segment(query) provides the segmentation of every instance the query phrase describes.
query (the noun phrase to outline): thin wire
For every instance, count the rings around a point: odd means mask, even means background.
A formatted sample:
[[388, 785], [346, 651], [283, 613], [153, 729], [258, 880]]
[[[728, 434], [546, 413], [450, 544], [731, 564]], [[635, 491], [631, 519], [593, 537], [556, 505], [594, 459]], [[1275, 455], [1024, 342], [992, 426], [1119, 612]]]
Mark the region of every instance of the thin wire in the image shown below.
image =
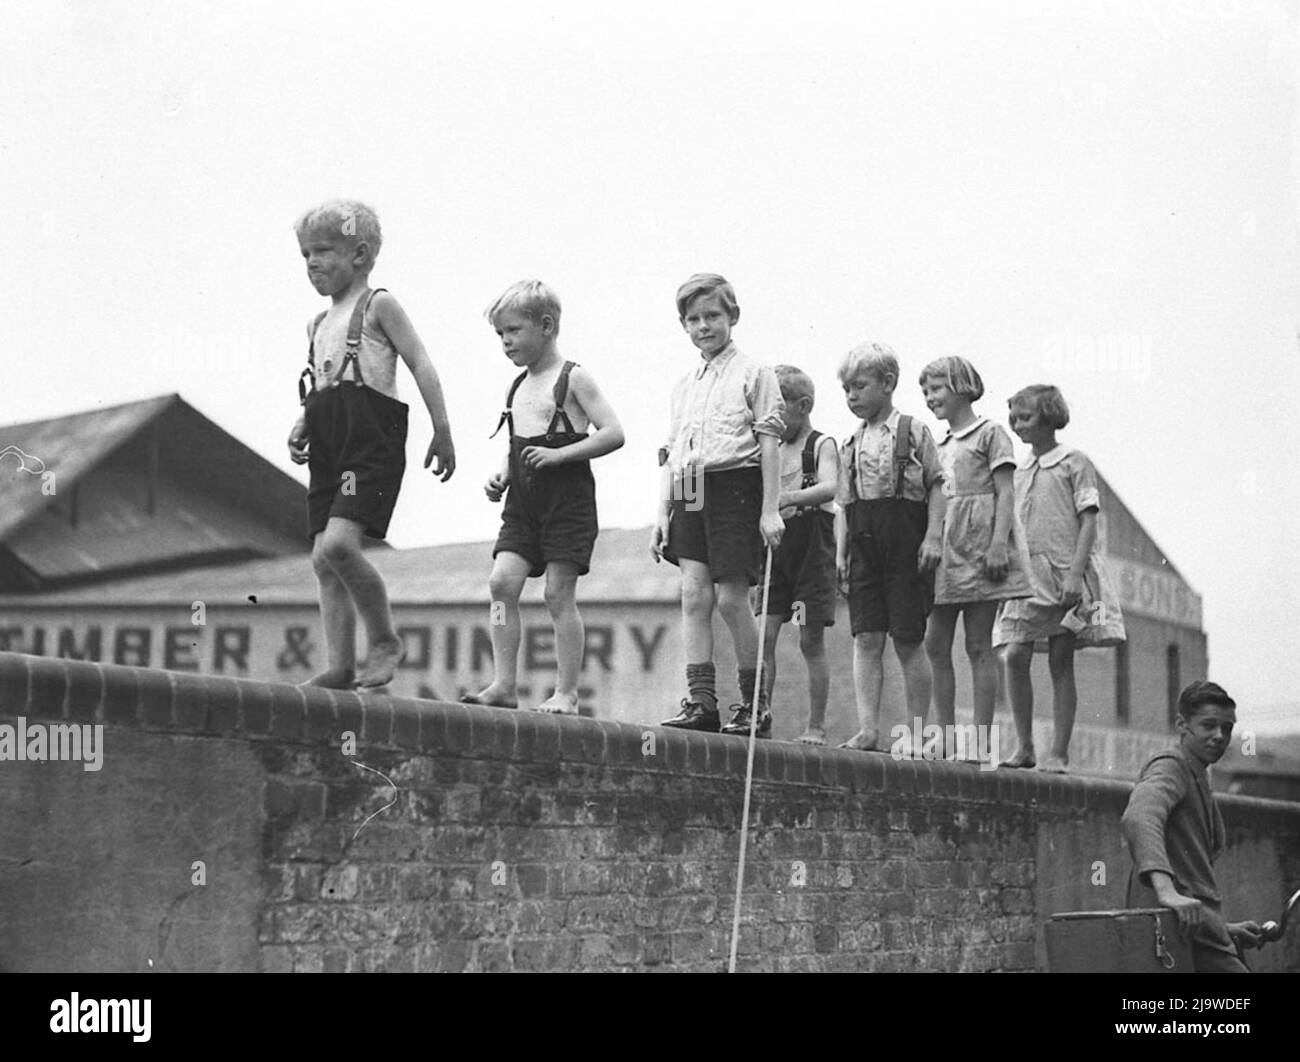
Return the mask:
[[765, 569], [759, 629], [759, 644], [755, 680], [755, 691], [750, 713], [751, 717], [744, 794], [738, 868], [737, 874], [728, 973], [734, 973], [736, 969], [739, 930], [746, 851], [757, 721], [759, 709], [763, 702], [763, 665], [765, 653], [765, 637], [773, 551], [770, 545], [766, 549]]

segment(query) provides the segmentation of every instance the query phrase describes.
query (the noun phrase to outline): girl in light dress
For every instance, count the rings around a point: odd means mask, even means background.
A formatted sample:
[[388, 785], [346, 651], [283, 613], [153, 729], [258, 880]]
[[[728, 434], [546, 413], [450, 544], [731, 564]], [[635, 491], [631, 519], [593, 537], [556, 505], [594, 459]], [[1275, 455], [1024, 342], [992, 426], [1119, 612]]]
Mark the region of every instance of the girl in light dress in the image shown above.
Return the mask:
[[[994, 716], [997, 687], [997, 663], [991, 639], [1000, 603], [1032, 594], [1026, 558], [1014, 532], [1013, 477], [1015, 461], [1011, 440], [1004, 428], [974, 413], [972, 406], [984, 393], [983, 382], [973, 365], [962, 357], [943, 357], [927, 364], [919, 379], [930, 411], [950, 426], [938, 449], [945, 476], [943, 488], [946, 499], [942, 560], [936, 572], [933, 609], [929, 619], [925, 643], [934, 676], [933, 695], [937, 720], [948, 735], [955, 720], [955, 677], [951, 654], [958, 617], [962, 617], [966, 654], [971, 666], [974, 716], [979, 743], [988, 742]], [[972, 752], [949, 748], [946, 754], [972, 760]]]
[[1005, 646], [1007, 688], [1020, 745], [1004, 766], [1030, 768], [1037, 763], [1032, 730], [1033, 696], [1030, 669], [1036, 641], [1046, 640], [1054, 695], [1054, 732], [1051, 753], [1039, 769], [1065, 774], [1077, 703], [1072, 657], [1077, 647], [1117, 645], [1126, 639], [1117, 596], [1102, 558], [1098, 538], [1099, 493], [1095, 469], [1084, 453], [1056, 442], [1056, 432], [1069, 424], [1069, 411], [1061, 392], [1052, 385], [1033, 385], [1018, 392], [1009, 400], [1011, 428], [1033, 451], [1015, 472], [1016, 513], [1025, 532], [1033, 597], [1007, 602], [999, 618], [995, 642]]

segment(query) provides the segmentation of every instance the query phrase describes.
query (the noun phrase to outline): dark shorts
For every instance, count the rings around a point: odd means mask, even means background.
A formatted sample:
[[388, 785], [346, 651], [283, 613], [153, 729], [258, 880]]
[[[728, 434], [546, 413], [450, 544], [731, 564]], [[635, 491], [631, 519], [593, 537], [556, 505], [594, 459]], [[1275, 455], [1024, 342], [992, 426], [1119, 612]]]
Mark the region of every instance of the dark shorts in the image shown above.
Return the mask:
[[742, 578], [751, 586], [761, 583], [763, 568], [763, 542], [759, 526], [762, 504], [762, 472], [758, 466], [704, 473], [696, 491], [678, 489], [673, 500], [669, 534], [663, 557], [677, 565], [682, 558], [707, 564], [713, 582]]
[[314, 536], [324, 530], [331, 517], [342, 517], [361, 524], [367, 537], [385, 538], [404, 474], [408, 416], [408, 405], [366, 386], [345, 383], [308, 394], [304, 407], [309, 445], [310, 485], [308, 495], [309, 535]]
[[[589, 461], [573, 462], [538, 471], [524, 469], [511, 457], [511, 484], [505, 496], [501, 530], [493, 550], [494, 559], [501, 551], [521, 555], [530, 565], [530, 577], [542, 576], [550, 562], [568, 562], [575, 565], [579, 575], [587, 574], [598, 530], [595, 487]], [[518, 449], [512, 445], [512, 455]]]
[[[833, 514], [819, 509], [787, 518], [781, 543], [773, 557], [772, 578], [768, 593], [767, 615], [780, 616], [782, 623], [796, 617], [804, 625], [833, 625], [836, 605], [836, 576]], [[801, 616], [795, 617], [795, 602], [802, 603]], [[756, 610], [762, 610], [761, 595], [756, 602]]]
[[927, 530], [928, 508], [925, 503], [891, 498], [851, 502], [846, 512], [850, 567], [848, 599], [852, 634], [887, 631], [898, 642], [922, 641], [933, 600], [933, 577], [918, 570], [918, 554]]

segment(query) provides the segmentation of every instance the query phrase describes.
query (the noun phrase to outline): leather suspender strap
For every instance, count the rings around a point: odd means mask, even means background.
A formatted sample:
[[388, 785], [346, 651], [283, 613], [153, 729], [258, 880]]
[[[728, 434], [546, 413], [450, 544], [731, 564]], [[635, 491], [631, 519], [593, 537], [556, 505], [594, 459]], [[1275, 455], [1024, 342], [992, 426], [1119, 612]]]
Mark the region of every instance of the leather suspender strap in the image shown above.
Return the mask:
[[[817, 447], [819, 442], [823, 437], [821, 432], [814, 430], [809, 434], [801, 455], [801, 464], [802, 470], [801, 489], [806, 489], [817, 484]], [[804, 505], [797, 508], [798, 515], [814, 511], [820, 507]]]
[[321, 311], [315, 318], [312, 324], [309, 339], [309, 345], [308, 362], [299, 377], [298, 386], [300, 398], [300, 404], [304, 404], [309, 393], [315, 389], [314, 340], [320, 324], [326, 315], [326, 311]]
[[519, 387], [528, 375], [528, 371], [526, 370], [516, 377], [508, 390], [505, 405], [495, 429], [489, 438], [494, 438], [505, 425], [509, 424], [510, 435], [514, 435], [512, 408], [513, 399]]
[[547, 431], [548, 437], [559, 433], [560, 429], [556, 422], [562, 422], [563, 432], [567, 434], [575, 434], [570, 419], [563, 408], [568, 393], [570, 373], [577, 363], [565, 361], [558, 376], [553, 389], [553, 400], [555, 409]]
[[893, 460], [895, 473], [894, 497], [901, 500], [904, 496], [905, 474], [911, 451], [911, 427], [912, 417], [908, 415], [900, 415], [897, 425], [895, 439]]
[[[563, 409], [569, 389], [569, 378], [572, 370], [579, 363], [564, 361], [553, 388], [553, 402], [556, 407], [546, 434], [550, 436], [558, 433], [557, 421], [562, 423], [563, 431], [568, 434], [575, 434], [570, 419]], [[517, 390], [529, 373], [526, 370], [514, 379], [509, 389], [504, 407], [495, 430], [489, 438], [494, 438], [504, 426], [509, 425], [510, 435], [514, 435], [512, 404]]]
[[858, 489], [858, 471], [856, 457], [856, 449], [857, 432], [848, 439], [848, 458], [846, 464], [848, 470], [851, 502], [861, 500]]
[[817, 471], [816, 452], [818, 442], [822, 437], [822, 433], [814, 429], [809, 435], [802, 452], [802, 466], [803, 480], [800, 486], [807, 488], [816, 484], [815, 476]]
[[[387, 289], [366, 289], [357, 299], [349, 323], [344, 356], [338, 370], [330, 380], [330, 386], [338, 386], [342, 381], [350, 362], [353, 368], [353, 382], [357, 387], [364, 384], [359, 365], [358, 355], [365, 315], [375, 295]], [[314, 390], [316, 381], [315, 368], [314, 342], [319, 326], [327, 313], [323, 311], [314, 319], [309, 347], [309, 362], [299, 379], [300, 401], [305, 402], [308, 390]]]
[[342, 382], [350, 362], [353, 369], [353, 383], [357, 386], [364, 386], [358, 358], [364, 317], [375, 295], [384, 288], [365, 291], [357, 300], [349, 324], [344, 358], [338, 372], [331, 381], [331, 386], [337, 386]]

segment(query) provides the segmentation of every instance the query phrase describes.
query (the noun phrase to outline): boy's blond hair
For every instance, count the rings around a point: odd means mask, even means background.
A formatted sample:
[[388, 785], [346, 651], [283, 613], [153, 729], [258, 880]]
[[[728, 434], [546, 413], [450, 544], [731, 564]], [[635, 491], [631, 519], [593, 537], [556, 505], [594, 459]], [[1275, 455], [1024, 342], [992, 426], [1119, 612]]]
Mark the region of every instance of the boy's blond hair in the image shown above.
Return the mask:
[[509, 287], [483, 312], [489, 322], [495, 323], [495, 319], [502, 311], [513, 310], [523, 314], [535, 323], [540, 324], [545, 316], [550, 316], [554, 323], [554, 332], [558, 335], [561, 315], [561, 305], [557, 293], [543, 282], [536, 279], [529, 279], [516, 282]]
[[893, 387], [897, 388], [900, 372], [897, 357], [892, 348], [884, 344], [872, 341], [866, 341], [851, 349], [842, 359], [838, 371], [838, 378], [843, 383], [862, 374], [870, 375], [882, 382], [888, 383], [892, 377]]
[[363, 242], [369, 246], [371, 262], [378, 256], [382, 241], [382, 232], [376, 212], [368, 205], [356, 200], [337, 199], [330, 200], [308, 210], [295, 222], [294, 229], [300, 240], [308, 231], [321, 230], [343, 237], [352, 247]]
[[815, 389], [812, 379], [806, 372], [792, 365], [783, 364], [773, 367], [783, 398], [790, 404], [806, 396], [810, 400], [809, 409], [811, 409], [815, 401]]

